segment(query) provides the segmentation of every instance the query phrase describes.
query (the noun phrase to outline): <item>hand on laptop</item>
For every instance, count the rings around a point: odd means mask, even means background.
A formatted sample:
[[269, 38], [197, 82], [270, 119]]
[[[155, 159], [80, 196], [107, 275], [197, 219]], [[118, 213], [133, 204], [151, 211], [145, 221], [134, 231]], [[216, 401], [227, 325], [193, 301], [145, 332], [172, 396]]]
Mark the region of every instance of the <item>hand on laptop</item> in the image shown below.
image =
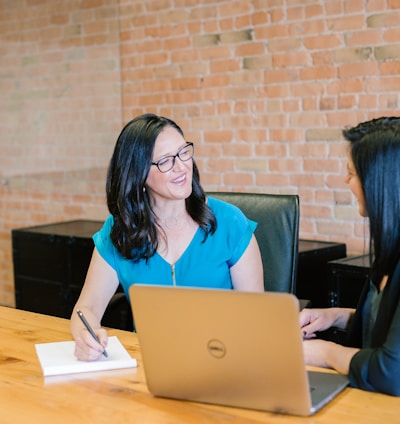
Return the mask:
[[315, 338], [317, 332], [326, 330], [333, 326], [337, 325], [338, 318], [340, 315], [340, 308], [313, 309], [309, 309], [305, 308], [300, 313], [300, 325], [303, 337], [303, 339], [308, 339]]
[[317, 332], [326, 330], [332, 327], [341, 328], [345, 328], [354, 310], [345, 308], [328, 308], [324, 309], [303, 309], [300, 313], [300, 325], [303, 336], [303, 348], [305, 364], [318, 367], [331, 368], [343, 374], [348, 374], [351, 359], [359, 349], [353, 348], [348, 348], [336, 343], [317, 338]]
[[304, 309], [300, 312], [299, 321], [304, 340], [305, 339], [315, 338], [317, 332], [326, 330], [332, 327], [343, 329], [347, 328], [349, 322], [355, 310], [351, 308], [344, 308], [330, 307], [332, 308], [312, 309]]

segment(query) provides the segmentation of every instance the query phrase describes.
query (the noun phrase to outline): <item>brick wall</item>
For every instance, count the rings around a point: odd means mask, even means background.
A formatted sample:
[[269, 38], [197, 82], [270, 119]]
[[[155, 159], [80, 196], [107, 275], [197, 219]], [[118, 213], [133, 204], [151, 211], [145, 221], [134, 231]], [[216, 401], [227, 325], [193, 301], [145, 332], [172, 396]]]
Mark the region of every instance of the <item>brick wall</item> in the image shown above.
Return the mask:
[[399, 0], [209, 0], [200, 2], [191, 0], [0, 0], [0, 86], [2, 94], [0, 105], [0, 195], [0, 304], [13, 304], [10, 228], [81, 218], [102, 219], [107, 214], [104, 204], [104, 181], [105, 169], [116, 137], [123, 124], [137, 114], [152, 112], [165, 115], [177, 121], [185, 131], [187, 139], [196, 142], [196, 156], [205, 189], [287, 193], [298, 193], [301, 201], [301, 237], [345, 242], [350, 253], [364, 252], [367, 224], [358, 216], [356, 204], [344, 183], [346, 145], [341, 138], [340, 128], [377, 116], [399, 114], [400, 62], [400, 6]]

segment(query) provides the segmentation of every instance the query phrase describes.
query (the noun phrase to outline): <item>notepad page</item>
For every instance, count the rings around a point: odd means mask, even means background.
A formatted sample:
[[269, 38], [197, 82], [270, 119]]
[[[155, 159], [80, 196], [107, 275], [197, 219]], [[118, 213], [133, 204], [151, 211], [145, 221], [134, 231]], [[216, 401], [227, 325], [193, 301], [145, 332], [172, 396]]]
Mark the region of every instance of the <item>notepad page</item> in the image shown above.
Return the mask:
[[36, 351], [44, 376], [89, 372], [124, 368], [137, 367], [136, 358], [132, 358], [116, 336], [111, 336], [108, 340], [107, 350], [108, 358], [103, 356], [98, 360], [89, 362], [77, 360], [74, 355], [75, 341], [67, 341], [35, 344]]

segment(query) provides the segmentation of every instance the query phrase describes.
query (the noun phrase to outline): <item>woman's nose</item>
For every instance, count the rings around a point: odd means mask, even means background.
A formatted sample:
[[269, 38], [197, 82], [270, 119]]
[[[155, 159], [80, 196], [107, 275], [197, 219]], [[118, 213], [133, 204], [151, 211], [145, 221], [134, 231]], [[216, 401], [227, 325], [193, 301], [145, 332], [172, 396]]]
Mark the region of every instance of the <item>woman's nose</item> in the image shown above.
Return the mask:
[[173, 170], [179, 170], [184, 169], [186, 165], [185, 164], [179, 157], [178, 155], [176, 158], [175, 156], [175, 162], [173, 166]]

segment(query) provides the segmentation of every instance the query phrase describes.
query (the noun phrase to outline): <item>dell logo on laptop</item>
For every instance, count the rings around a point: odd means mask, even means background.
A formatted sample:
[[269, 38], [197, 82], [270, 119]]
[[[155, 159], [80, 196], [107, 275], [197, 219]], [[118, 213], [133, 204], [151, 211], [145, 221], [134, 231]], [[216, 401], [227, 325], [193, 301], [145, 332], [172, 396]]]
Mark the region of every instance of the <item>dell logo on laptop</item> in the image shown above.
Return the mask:
[[224, 357], [226, 353], [226, 349], [224, 344], [220, 341], [216, 339], [212, 339], [208, 342], [207, 347], [207, 349], [211, 356], [215, 357], [215, 358], [219, 359]]

